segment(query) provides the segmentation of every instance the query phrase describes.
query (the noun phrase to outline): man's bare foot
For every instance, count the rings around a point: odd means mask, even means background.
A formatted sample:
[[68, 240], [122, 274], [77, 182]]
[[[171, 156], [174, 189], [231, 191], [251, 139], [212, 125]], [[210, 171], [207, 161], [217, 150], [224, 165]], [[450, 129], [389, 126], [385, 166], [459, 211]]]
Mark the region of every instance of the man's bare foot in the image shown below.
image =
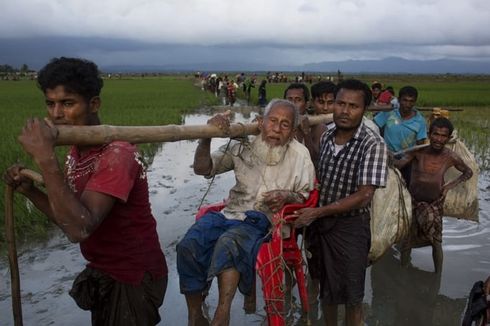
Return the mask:
[[192, 316], [194, 317], [189, 316], [188, 322], [188, 326], [209, 326], [210, 324], [208, 320], [203, 315], [200, 315], [196, 316]]
[[256, 312], [256, 295], [255, 291], [252, 291], [252, 294], [250, 295], [245, 296], [244, 299], [243, 308], [246, 314], [252, 314]]
[[211, 326], [229, 326], [230, 321], [230, 317], [229, 315], [217, 313], [218, 314], [215, 314], [214, 318], [211, 323]]

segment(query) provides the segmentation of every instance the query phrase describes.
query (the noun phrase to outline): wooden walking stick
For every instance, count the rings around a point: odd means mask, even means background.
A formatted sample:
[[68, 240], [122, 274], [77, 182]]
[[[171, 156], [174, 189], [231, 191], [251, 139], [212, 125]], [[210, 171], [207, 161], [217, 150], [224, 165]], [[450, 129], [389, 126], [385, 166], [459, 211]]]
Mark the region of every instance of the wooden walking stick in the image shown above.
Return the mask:
[[[11, 281], [12, 308], [15, 326], [23, 326], [22, 315], [20, 281], [19, 270], [17, 258], [17, 252], [15, 238], [15, 229], [13, 212], [14, 202], [14, 190], [12, 186], [7, 185], [5, 191], [5, 226], [6, 238], [8, 249], [8, 256], [10, 269]], [[41, 184], [43, 183], [42, 177], [39, 173], [26, 169], [21, 170], [21, 174]]]
[[17, 258], [17, 253], [15, 239], [15, 235], [13, 211], [13, 205], [14, 191], [12, 186], [7, 185], [5, 191], [5, 221], [6, 237], [8, 248], [8, 256], [10, 269], [11, 279], [12, 306], [15, 326], [23, 326], [22, 317], [21, 297], [20, 290], [20, 283], [19, 270]]

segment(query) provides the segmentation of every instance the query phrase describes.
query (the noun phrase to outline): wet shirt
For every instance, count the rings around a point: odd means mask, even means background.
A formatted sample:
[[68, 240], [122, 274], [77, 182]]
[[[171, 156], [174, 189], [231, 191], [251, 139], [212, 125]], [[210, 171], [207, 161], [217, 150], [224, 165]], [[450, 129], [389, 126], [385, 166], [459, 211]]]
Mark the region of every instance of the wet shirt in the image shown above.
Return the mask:
[[415, 110], [416, 114], [411, 118], [406, 120], [401, 117], [399, 109], [395, 109], [388, 112], [379, 112], [374, 118], [374, 122], [378, 125], [380, 129], [384, 129], [384, 138], [389, 150], [393, 152], [401, 151], [401, 150], [415, 146], [417, 141], [422, 140], [427, 138], [427, 131], [424, 117], [419, 112]]
[[223, 213], [228, 219], [245, 220], [244, 212], [248, 210], [256, 210], [262, 212], [271, 218], [272, 214], [263, 201], [263, 193], [274, 190], [287, 190], [297, 192], [307, 199], [314, 186], [315, 172], [308, 149], [294, 139], [289, 143], [282, 159], [275, 165], [268, 165], [256, 157], [254, 150], [258, 137], [251, 142], [246, 141], [240, 142], [234, 140], [228, 147], [224, 146], [212, 154], [213, 169], [208, 177], [232, 170], [235, 172], [236, 184], [230, 189], [228, 201]]
[[153, 277], [161, 277], [168, 274], [165, 258], [161, 249], [156, 229], [156, 221], [152, 215], [149, 200], [146, 172], [135, 146], [125, 142], [114, 142], [92, 149], [81, 157], [76, 147], [72, 147], [65, 165], [67, 182], [79, 199], [84, 191], [90, 191], [102, 193], [116, 198], [113, 208], [97, 228], [87, 239], [80, 243], [81, 252], [87, 261], [89, 267], [103, 271], [120, 282], [134, 284], [139, 284], [143, 278], [145, 272], [151, 273]]
[[[323, 134], [320, 145], [320, 159], [318, 169], [320, 188], [319, 206], [325, 206], [348, 196], [356, 192], [361, 185], [371, 185], [377, 187], [383, 187], [386, 185], [387, 173], [387, 151], [383, 139], [369, 128], [362, 122], [354, 135], [336, 155], [335, 150], [335, 145], [334, 140], [336, 128], [335, 127], [328, 130]], [[365, 207], [342, 214], [340, 216], [356, 216], [365, 213], [369, 213], [369, 208]]]

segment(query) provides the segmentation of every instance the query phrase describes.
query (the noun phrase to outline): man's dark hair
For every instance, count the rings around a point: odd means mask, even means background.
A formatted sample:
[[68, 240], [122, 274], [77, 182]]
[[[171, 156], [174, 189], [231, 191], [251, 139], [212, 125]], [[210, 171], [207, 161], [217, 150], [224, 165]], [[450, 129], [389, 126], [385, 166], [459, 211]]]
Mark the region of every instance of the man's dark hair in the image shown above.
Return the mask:
[[312, 99], [318, 98], [322, 96], [324, 94], [335, 94], [336, 90], [336, 86], [333, 82], [329, 81], [321, 81], [311, 86], [311, 95]]
[[346, 79], [348, 80], [344, 80], [337, 85], [337, 90], [335, 96], [337, 96], [338, 92], [342, 89], [352, 90], [356, 91], [360, 91], [363, 93], [364, 97], [364, 108], [367, 108], [370, 104], [372, 100], [372, 94], [371, 90], [367, 84], [359, 80], [355, 79]]
[[435, 127], [440, 128], [447, 128], [449, 131], [449, 136], [451, 136], [453, 132], [454, 128], [454, 127], [450, 120], [446, 118], [442, 117], [439, 117], [432, 121], [429, 128], [429, 135], [430, 135]]
[[103, 85], [103, 81], [99, 74], [98, 68], [96, 64], [90, 61], [84, 59], [60, 57], [51, 59], [49, 63], [40, 70], [37, 80], [38, 87], [45, 93], [47, 89], [53, 89], [59, 86], [63, 86], [67, 92], [82, 95], [87, 102], [95, 96], [99, 96]]
[[416, 88], [412, 86], [403, 86], [399, 91], [399, 98], [401, 98], [403, 96], [415, 97], [416, 100], [418, 96], [418, 92]]
[[310, 96], [309, 90], [307, 86], [305, 84], [301, 83], [292, 83], [285, 89], [283, 97], [285, 100], [288, 90], [293, 89], [302, 89], [305, 100], [306, 101], [308, 101]]

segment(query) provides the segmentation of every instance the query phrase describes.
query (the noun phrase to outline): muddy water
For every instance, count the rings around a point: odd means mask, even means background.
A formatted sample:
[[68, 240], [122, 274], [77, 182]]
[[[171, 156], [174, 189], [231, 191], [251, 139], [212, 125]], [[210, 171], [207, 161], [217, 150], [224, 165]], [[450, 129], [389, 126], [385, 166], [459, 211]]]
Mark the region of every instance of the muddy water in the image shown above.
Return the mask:
[[[480, 175], [480, 224], [447, 218], [444, 221], [443, 245], [445, 257], [442, 276], [438, 277], [432, 272], [432, 262], [430, 248], [415, 249], [412, 254], [412, 267], [405, 269], [399, 267], [398, 253], [394, 251], [387, 254], [375, 265], [368, 270], [366, 282], [365, 309], [367, 325], [459, 325], [469, 291], [474, 281], [485, 279], [490, 273], [490, 173]], [[186, 311], [184, 298], [179, 292], [175, 258], [175, 246], [194, 220], [194, 214], [210, 183], [203, 178], [194, 175], [191, 168], [196, 141], [183, 141], [163, 144], [148, 171], [152, 208], [158, 223], [158, 233], [167, 258], [169, 269], [169, 283], [164, 304], [160, 310], [164, 320], [159, 325], [186, 325]], [[73, 280], [85, 263], [79, 252], [78, 246], [70, 243], [59, 231], [53, 230], [49, 241], [30, 244], [19, 249], [24, 325], [90, 325], [90, 314], [79, 309], [68, 294]], [[4, 259], [0, 264], [0, 325], [13, 325], [11, 312], [10, 279], [7, 263]], [[261, 295], [257, 296], [257, 314], [246, 315], [242, 309], [243, 297], [238, 293], [233, 303], [231, 325], [262, 325], [265, 317]], [[224, 199], [234, 180], [232, 172], [215, 178], [205, 202], [215, 202]], [[185, 117], [185, 124], [204, 124], [209, 117], [210, 112], [202, 111]], [[211, 317], [217, 304], [217, 287], [215, 281], [207, 300], [207, 311]], [[256, 113], [235, 108], [235, 121], [246, 122], [254, 118]], [[296, 325], [305, 325], [305, 320], [300, 318], [296, 308], [290, 322]], [[312, 314], [313, 325], [322, 324], [321, 315], [314, 306]], [[212, 141], [213, 150], [226, 142], [220, 139]]]

